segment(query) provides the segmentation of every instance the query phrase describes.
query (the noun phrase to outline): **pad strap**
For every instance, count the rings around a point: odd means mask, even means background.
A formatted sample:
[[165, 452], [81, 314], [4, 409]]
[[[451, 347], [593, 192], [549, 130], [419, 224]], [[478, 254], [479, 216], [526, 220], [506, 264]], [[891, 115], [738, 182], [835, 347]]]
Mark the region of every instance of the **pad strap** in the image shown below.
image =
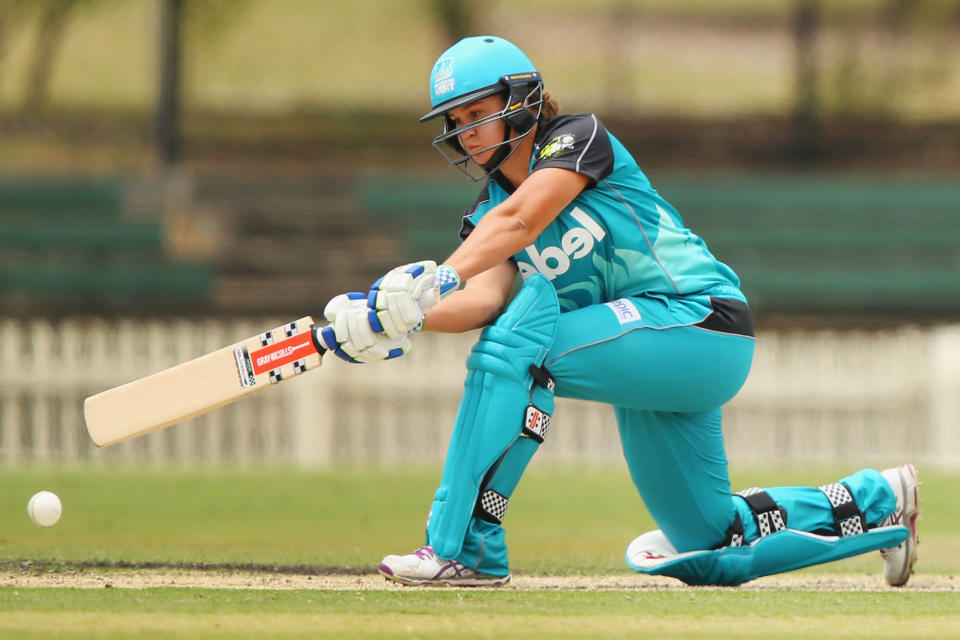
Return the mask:
[[787, 511], [776, 504], [765, 490], [758, 487], [754, 487], [741, 491], [737, 494], [745, 500], [753, 513], [761, 538], [785, 529], [787, 525]]
[[546, 368], [545, 366], [538, 366], [532, 363], [529, 367], [529, 372], [533, 378], [536, 384], [552, 392], [555, 390], [555, 380]]
[[864, 533], [868, 529], [866, 518], [856, 503], [852, 494], [847, 486], [839, 482], [825, 485], [819, 487], [831, 503], [835, 522], [835, 532], [841, 537]]
[[727, 531], [725, 541], [721, 548], [726, 547], [739, 547], [743, 545], [745, 540], [743, 523], [738, 512], [735, 516], [734, 520]]
[[481, 519], [494, 524], [501, 524], [508, 506], [509, 500], [507, 497], [492, 489], [485, 489], [480, 495], [476, 505], [474, 515]]

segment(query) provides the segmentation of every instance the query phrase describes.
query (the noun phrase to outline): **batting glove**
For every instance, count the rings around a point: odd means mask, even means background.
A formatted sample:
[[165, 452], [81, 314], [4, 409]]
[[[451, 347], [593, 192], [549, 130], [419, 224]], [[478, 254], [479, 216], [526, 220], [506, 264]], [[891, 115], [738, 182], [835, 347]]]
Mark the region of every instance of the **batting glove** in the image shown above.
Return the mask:
[[401, 336], [391, 337], [381, 333], [376, 333], [372, 330], [370, 317], [374, 313], [367, 307], [365, 294], [358, 292], [352, 292], [336, 296], [328, 303], [323, 314], [331, 324], [321, 329], [319, 335], [326, 347], [343, 360], [353, 363], [365, 363], [396, 358], [405, 354], [411, 346], [407, 333]]
[[412, 331], [419, 331], [423, 324], [424, 312], [444, 297], [458, 288], [460, 284], [460, 278], [456, 271], [448, 265], [437, 266], [434, 261], [423, 261], [395, 267], [371, 286], [367, 299], [367, 304], [372, 311], [370, 318], [371, 329], [376, 332], [382, 332], [389, 336], [400, 336]]

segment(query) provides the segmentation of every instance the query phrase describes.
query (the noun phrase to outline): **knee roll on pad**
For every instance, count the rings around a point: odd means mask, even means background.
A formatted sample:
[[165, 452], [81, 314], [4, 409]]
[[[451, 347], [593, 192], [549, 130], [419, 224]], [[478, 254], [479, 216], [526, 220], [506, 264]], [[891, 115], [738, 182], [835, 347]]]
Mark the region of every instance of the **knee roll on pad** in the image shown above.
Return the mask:
[[[555, 338], [560, 311], [555, 289], [544, 276], [534, 275], [528, 279], [506, 311], [493, 325], [484, 330], [467, 361], [468, 373], [441, 480], [427, 525], [427, 539], [441, 559], [454, 559], [459, 554], [470, 518], [486, 499], [485, 513], [501, 520], [509, 496], [520, 474], [549, 427], [549, 416], [553, 410], [553, 390], [539, 385], [537, 379], [543, 375], [542, 365]], [[480, 495], [481, 486], [486, 490]]]

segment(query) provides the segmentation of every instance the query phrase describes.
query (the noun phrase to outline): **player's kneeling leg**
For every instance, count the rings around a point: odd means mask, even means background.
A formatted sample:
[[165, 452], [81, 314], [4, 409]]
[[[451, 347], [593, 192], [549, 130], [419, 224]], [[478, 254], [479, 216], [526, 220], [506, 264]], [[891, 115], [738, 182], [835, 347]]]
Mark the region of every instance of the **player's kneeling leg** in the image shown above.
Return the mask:
[[760, 577], [833, 561], [899, 545], [910, 534], [905, 526], [881, 526], [870, 528], [850, 489], [842, 482], [819, 487], [832, 505], [834, 520], [833, 535], [808, 532], [789, 528], [789, 514], [779, 506], [762, 489], [751, 489], [738, 493], [749, 505], [760, 536], [748, 544], [744, 542], [742, 522], [738, 514], [728, 534], [726, 544], [720, 548], [711, 550], [697, 550], [679, 553], [660, 530], [650, 531], [633, 540], [628, 546], [625, 559], [630, 568], [645, 574], [670, 576], [692, 585], [736, 585]]
[[[469, 567], [501, 574], [507, 573], [505, 546], [481, 540], [486, 534], [503, 536], [499, 524], [512, 491], [546, 431], [553, 408], [553, 384], [542, 364], [554, 340], [559, 316], [559, 306], [554, 288], [542, 275], [530, 277], [503, 315], [483, 332], [467, 361], [468, 375], [447, 455], [441, 483], [436, 493], [427, 525], [427, 542], [440, 558], [460, 560]], [[485, 549], [503, 557], [481, 559]], [[465, 540], [471, 536], [480, 538], [480, 544], [468, 543], [465, 550]], [[503, 552], [493, 552], [499, 545]]]

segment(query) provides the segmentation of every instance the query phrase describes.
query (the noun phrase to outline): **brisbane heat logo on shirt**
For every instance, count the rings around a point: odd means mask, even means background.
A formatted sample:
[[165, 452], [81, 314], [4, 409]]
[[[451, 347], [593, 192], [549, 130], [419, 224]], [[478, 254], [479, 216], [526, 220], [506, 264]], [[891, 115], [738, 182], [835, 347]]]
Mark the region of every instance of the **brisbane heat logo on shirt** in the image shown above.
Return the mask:
[[598, 223], [579, 207], [576, 207], [568, 214], [582, 226], [576, 226], [566, 231], [561, 238], [560, 246], [548, 246], [539, 251], [535, 245], [529, 246], [524, 250], [530, 259], [530, 263], [517, 260], [517, 264], [524, 279], [535, 273], [540, 273], [552, 280], [570, 270], [571, 261], [580, 259], [588, 255], [593, 251], [595, 244], [605, 238], [606, 232]]

